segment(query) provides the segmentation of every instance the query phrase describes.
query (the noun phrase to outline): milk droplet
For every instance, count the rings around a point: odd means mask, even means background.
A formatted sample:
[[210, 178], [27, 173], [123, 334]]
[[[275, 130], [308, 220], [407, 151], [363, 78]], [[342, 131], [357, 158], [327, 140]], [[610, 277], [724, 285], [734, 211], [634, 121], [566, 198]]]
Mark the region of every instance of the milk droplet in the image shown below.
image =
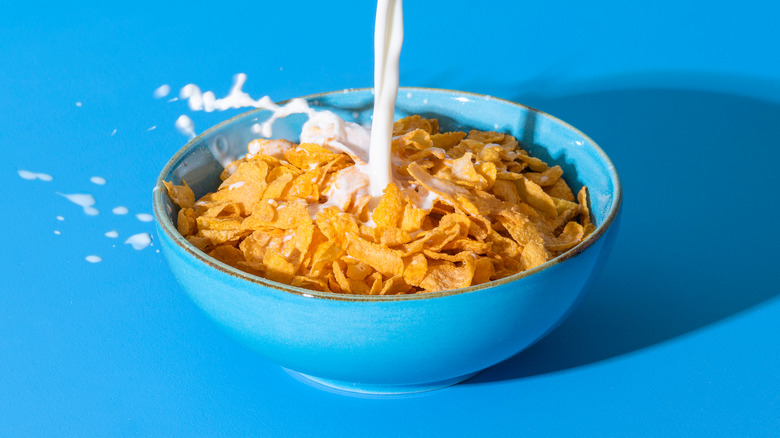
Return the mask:
[[151, 242], [151, 236], [147, 233], [139, 233], [129, 237], [124, 243], [129, 244], [136, 250], [141, 250], [147, 247]]
[[62, 233], [58, 230], [54, 230], [54, 234], [56, 235], [60, 235]]
[[68, 199], [71, 202], [82, 207], [85, 214], [90, 215], [96, 215], [100, 212], [92, 206], [95, 204], [95, 200], [93, 196], [89, 194], [68, 194], [56, 193]]
[[91, 182], [98, 185], [104, 185], [106, 182], [107, 181], [103, 178], [98, 176], [94, 176], [90, 178], [90, 180]]
[[105, 236], [111, 238], [116, 238], [120, 235], [119, 234], [116, 230], [112, 230], [105, 233]]
[[86, 261], [92, 263], [98, 263], [102, 261], [102, 258], [96, 255], [89, 255], [85, 257], [85, 259]]
[[43, 173], [37, 173], [25, 170], [18, 170], [18, 173], [21, 178], [28, 180], [33, 180], [37, 179], [43, 181], [53, 181], [53, 176]]
[[194, 129], [194, 122], [186, 115], [182, 115], [175, 121], [175, 126], [180, 133], [186, 136], [191, 139], [196, 137]]
[[62, 216], [58, 216], [55, 218], [59, 221], [63, 221], [66, 219]]
[[151, 127], [147, 129], [147, 131], [151, 131], [156, 129], [157, 127], [158, 126], [155, 125], [151, 126]]
[[82, 106], [82, 102], [78, 101], [74, 104], [78, 107], [81, 107]]
[[110, 135], [113, 136], [116, 134], [117, 130], [118, 129], [113, 129], [113, 130]]
[[119, 206], [112, 209], [112, 213], [116, 215], [124, 215], [129, 213], [129, 211], [127, 207], [121, 206]]
[[168, 84], [164, 84], [154, 90], [153, 95], [156, 98], [162, 98], [166, 96], [170, 93], [171, 88]]
[[154, 218], [152, 215], [144, 213], [140, 213], [135, 215], [138, 220], [144, 222], [150, 222], [154, 220]]

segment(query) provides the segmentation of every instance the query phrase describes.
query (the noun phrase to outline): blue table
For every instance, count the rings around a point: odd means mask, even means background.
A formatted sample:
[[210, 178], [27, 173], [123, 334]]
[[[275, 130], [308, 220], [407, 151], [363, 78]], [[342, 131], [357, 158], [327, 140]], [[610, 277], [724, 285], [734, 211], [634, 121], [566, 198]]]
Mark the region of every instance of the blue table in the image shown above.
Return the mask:
[[[625, 185], [623, 223], [614, 252], [593, 290], [565, 323], [535, 346], [457, 386], [412, 397], [374, 400], [333, 394], [306, 386], [220, 332], [183, 294], [157, 249], [153, 222], [140, 221], [135, 214], [151, 213], [151, 188], [162, 165], [187, 141], [173, 126], [180, 114], [191, 116], [197, 133], [241, 111], [191, 112], [183, 101], [168, 102], [188, 82], [226, 96], [234, 73], [247, 73], [246, 92], [279, 100], [322, 91], [372, 86], [374, 3], [356, 0], [340, 2], [237, 2], [217, 6], [198, 3], [63, 4], [3, 5], [0, 9], [0, 173], [4, 214], [0, 226], [3, 286], [0, 295], [0, 436], [780, 436], [780, 290], [777, 163], [780, 158], [780, 36], [776, 22], [780, 8], [765, 1], [713, 2], [704, 9], [692, 1], [662, 0], [640, 8], [620, 2], [406, 2], [406, 38], [401, 63], [401, 84], [475, 91], [526, 103], [564, 119], [586, 132], [613, 158]], [[98, 215], [90, 215], [60, 194], [93, 194]], [[125, 242], [132, 234], [150, 233], [151, 244], [137, 251]], [[170, 96], [154, 98], [153, 91], [165, 83], [173, 87]], [[52, 176], [46, 182], [19, 170]], [[98, 264], [84, 260], [90, 254], [102, 258]], [[111, 213], [122, 205], [129, 214]]]

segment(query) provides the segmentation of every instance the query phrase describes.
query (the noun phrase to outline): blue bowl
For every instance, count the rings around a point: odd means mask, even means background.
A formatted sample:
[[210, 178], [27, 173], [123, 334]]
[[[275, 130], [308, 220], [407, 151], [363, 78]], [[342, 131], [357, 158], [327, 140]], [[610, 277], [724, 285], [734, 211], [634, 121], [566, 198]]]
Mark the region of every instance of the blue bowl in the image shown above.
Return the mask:
[[[575, 192], [584, 184], [590, 189], [592, 214], [598, 228], [578, 246], [541, 266], [504, 279], [467, 288], [424, 294], [393, 296], [361, 296], [325, 293], [279, 284], [239, 271], [200, 252], [179, 234], [175, 225], [178, 207], [170, 200], [161, 181], [187, 182], [199, 198], [220, 184], [221, 157], [243, 155], [249, 142], [258, 137], [251, 127], [269, 116], [268, 110], [252, 110], [211, 128], [184, 146], [166, 165], [158, 179], [153, 196], [160, 243], [171, 268], [184, 290], [207, 315], [230, 333], [273, 362], [312, 381], [338, 389], [362, 393], [385, 394], [419, 392], [452, 385], [510, 357], [537, 341], [564, 319], [602, 267], [616, 233], [622, 190], [616, 170], [604, 152], [589, 138], [566, 123], [537, 110], [519, 104], [487, 96], [455, 91], [403, 87], [399, 92], [396, 107], [396, 118], [414, 114], [438, 118], [443, 131], [478, 129], [511, 133], [533, 155], [563, 167], [565, 178]], [[371, 88], [326, 93], [306, 97], [310, 105], [334, 112], [346, 120], [370, 124], [374, 98]], [[274, 122], [274, 137], [297, 141], [305, 116], [296, 115]]]

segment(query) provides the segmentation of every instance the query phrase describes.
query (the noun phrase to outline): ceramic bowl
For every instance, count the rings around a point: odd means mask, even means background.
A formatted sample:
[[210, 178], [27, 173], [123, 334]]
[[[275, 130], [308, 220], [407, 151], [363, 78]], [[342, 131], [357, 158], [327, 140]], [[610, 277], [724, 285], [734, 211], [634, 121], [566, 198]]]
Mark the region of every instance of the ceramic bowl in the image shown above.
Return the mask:
[[[239, 271], [202, 253], [184, 239], [176, 230], [177, 206], [172, 203], [162, 185], [163, 180], [179, 184], [185, 179], [193, 189], [197, 198], [217, 188], [224, 155], [243, 155], [249, 141], [259, 137], [252, 126], [268, 117], [266, 110], [252, 110], [211, 128], [188, 143], [163, 168], [152, 196], [161, 245], [175, 277], [194, 301], [216, 323], [269, 360], [312, 381], [341, 390], [379, 394], [408, 393], [435, 389], [457, 383], [520, 352], [550, 331], [570, 312], [603, 264], [615, 235], [621, 201], [621, 187], [616, 170], [604, 152], [589, 138], [571, 126], [543, 112], [505, 100], [463, 92], [432, 89], [402, 88], [398, 94], [395, 119], [413, 114], [438, 118], [443, 131], [478, 129], [511, 133], [533, 155], [563, 167], [565, 178], [575, 192], [587, 184], [591, 197], [591, 207], [597, 230], [572, 250], [534, 269], [504, 279], [467, 288], [434, 293], [394, 296], [360, 296], [318, 292], [279, 284]], [[333, 111], [344, 119], [370, 125], [373, 103], [371, 88], [326, 93], [305, 97], [313, 107]], [[297, 141], [305, 116], [296, 115], [276, 121], [273, 127], [274, 137]]]

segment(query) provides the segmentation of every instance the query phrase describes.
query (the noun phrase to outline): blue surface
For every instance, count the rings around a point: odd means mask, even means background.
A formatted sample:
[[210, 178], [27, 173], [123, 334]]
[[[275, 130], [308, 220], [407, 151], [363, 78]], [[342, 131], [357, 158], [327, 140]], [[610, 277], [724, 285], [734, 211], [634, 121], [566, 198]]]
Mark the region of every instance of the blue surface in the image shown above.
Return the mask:
[[[178, 435], [343, 436], [387, 435], [602, 436], [777, 436], [780, 432], [780, 275], [776, 266], [780, 233], [776, 232], [780, 115], [780, 34], [775, 23], [780, 7], [765, 1], [709, 2], [661, 0], [643, 8], [622, 2], [450, 2], [445, 6], [407, 1], [401, 85], [469, 90], [520, 101], [567, 120], [598, 142], [618, 166], [625, 190], [623, 223], [614, 251], [594, 289], [565, 323], [532, 348], [460, 385], [418, 397], [384, 400], [344, 397], [307, 387], [221, 333], [184, 295], [154, 245], [139, 252], [122, 243], [131, 233], [154, 232], [153, 224], [109, 213], [115, 205], [150, 214], [151, 186], [164, 163], [187, 140], [172, 127], [179, 114], [190, 114], [198, 132], [239, 112], [189, 113], [184, 103], [153, 99], [152, 90], [167, 82], [175, 90], [190, 82], [225, 96], [236, 72], [248, 73], [246, 92], [278, 100], [321, 91], [372, 85], [372, 2], [237, 2], [218, 7], [203, 3], [70, 4], [41, 2], [0, 6], [0, 132], [4, 156], [0, 163], [4, 203], [2, 273], [7, 282], [0, 295], [0, 436]], [[102, 214], [90, 217], [56, 193], [92, 193]], [[18, 169], [52, 174], [52, 182], [22, 180]], [[100, 254], [104, 262], [91, 265], [83, 260], [87, 254]], [[95, 174], [109, 181], [102, 187], [88, 181]], [[121, 234], [115, 241], [102, 235], [113, 228]]]

